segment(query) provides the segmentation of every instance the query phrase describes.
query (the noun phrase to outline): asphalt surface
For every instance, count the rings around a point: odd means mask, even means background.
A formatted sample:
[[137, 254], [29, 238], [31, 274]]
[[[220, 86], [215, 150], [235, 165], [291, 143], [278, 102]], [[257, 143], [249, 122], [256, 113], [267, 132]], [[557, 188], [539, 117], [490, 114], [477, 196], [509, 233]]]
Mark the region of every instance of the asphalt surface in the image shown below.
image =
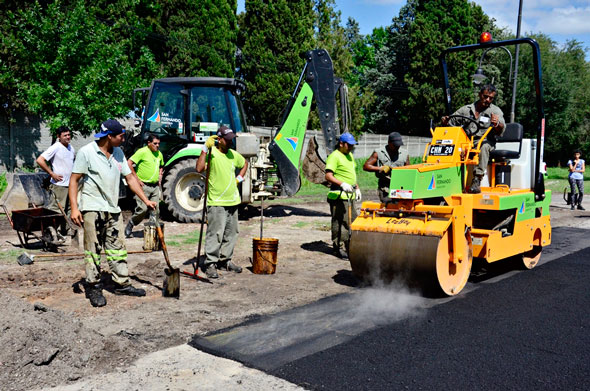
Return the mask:
[[[427, 299], [418, 297], [398, 287], [372, 295], [371, 290], [360, 289], [353, 294], [336, 296], [293, 310], [249, 322], [205, 337], [195, 337], [190, 344], [204, 351], [236, 360], [309, 389], [334, 390], [437, 389], [506, 389], [587, 390], [590, 376], [590, 247], [561, 257], [553, 250], [549, 260], [532, 270], [520, 271], [508, 267], [473, 276], [463, 293], [450, 299]], [[572, 236], [587, 238], [590, 231], [572, 228], [553, 231], [553, 241], [558, 243]], [[359, 313], [359, 307], [373, 307], [372, 311]]]

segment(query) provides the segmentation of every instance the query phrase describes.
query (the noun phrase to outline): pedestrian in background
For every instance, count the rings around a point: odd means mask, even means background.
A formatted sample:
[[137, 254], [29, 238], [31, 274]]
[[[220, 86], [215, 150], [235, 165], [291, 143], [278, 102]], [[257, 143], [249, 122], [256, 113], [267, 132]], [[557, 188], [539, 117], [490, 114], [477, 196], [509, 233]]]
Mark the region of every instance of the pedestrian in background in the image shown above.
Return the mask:
[[391, 177], [390, 171], [394, 167], [409, 165], [409, 156], [407, 152], [401, 152], [400, 147], [404, 145], [401, 134], [397, 132], [391, 132], [388, 137], [388, 143], [380, 148], [376, 149], [366, 161], [363, 166], [363, 170], [369, 172], [374, 172], [378, 180], [378, 194], [380, 201], [384, 203], [391, 200], [389, 196]]
[[[45, 151], [36, 159], [37, 164], [50, 175], [50, 180], [49, 191], [53, 193], [49, 198], [46, 208], [56, 212], [61, 213], [58, 203], [61, 205], [65, 212], [69, 214], [70, 210], [70, 204], [68, 200], [68, 188], [74, 162], [75, 154], [75, 150], [71, 143], [71, 132], [67, 127], [61, 126], [56, 131], [57, 140]], [[61, 228], [62, 234], [74, 234], [66, 229], [67, 225], [65, 223]]]
[[355, 161], [352, 152], [357, 143], [352, 134], [348, 133], [344, 133], [340, 136], [338, 148], [329, 155], [326, 161], [325, 178], [330, 184], [330, 190], [327, 196], [327, 200], [330, 206], [331, 220], [331, 236], [334, 254], [339, 257], [344, 259], [348, 259], [349, 244], [350, 236], [350, 224], [357, 216], [355, 201], [360, 201], [361, 197], [361, 192], [357, 184], [355, 166]]
[[[582, 202], [584, 190], [583, 175], [585, 171], [585, 161], [581, 157], [581, 153], [579, 149], [574, 152], [574, 158], [568, 161], [569, 175], [568, 179], [570, 184], [571, 204], [571, 210], [575, 210], [576, 204], [578, 210], [586, 210], [582, 206]], [[576, 186], [578, 190], [577, 195], [575, 191]]]
[[[120, 146], [124, 140], [124, 128], [117, 120], [108, 120], [102, 123], [100, 132], [95, 135], [96, 141], [88, 144], [81, 148], [76, 156], [70, 181], [69, 194], [71, 205], [71, 218], [74, 223], [84, 228], [84, 244], [86, 280], [86, 296], [94, 307], [106, 306], [106, 299], [102, 293], [101, 278], [101, 253], [104, 248], [114, 284], [114, 293], [120, 295], [145, 296], [145, 290], [133, 287], [129, 280], [123, 221], [121, 211], [118, 205], [121, 176], [125, 178], [129, 187], [149, 209], [156, 209], [156, 203], [147, 199], [137, 179], [131, 172]], [[78, 193], [80, 193], [80, 199], [78, 204]]]
[[[160, 188], [164, 162], [163, 155], [159, 150], [160, 142], [160, 138], [153, 134], [149, 134], [147, 138], [147, 145], [139, 149], [129, 158], [127, 162], [132, 173], [137, 179], [144, 193], [149, 200], [155, 202], [158, 206], [160, 199]], [[136, 206], [133, 214], [125, 228], [125, 236], [128, 238], [132, 237], [133, 227], [137, 225], [144, 219], [148, 209], [145, 203], [140, 200], [139, 196], [135, 194], [134, 198]], [[157, 205], [155, 213], [157, 217], [159, 214], [159, 209]], [[135, 164], [137, 170], [133, 169]]]
[[[207, 188], [207, 227], [205, 241], [205, 250], [206, 258], [202, 266], [202, 271], [210, 278], [218, 278], [217, 268], [240, 273], [243, 269], [231, 261], [238, 236], [238, 207], [241, 202], [241, 197], [237, 185], [243, 181], [247, 171], [248, 163], [242, 155], [230, 148], [233, 140], [236, 136], [232, 129], [222, 125], [218, 130], [216, 135], [209, 138], [203, 147], [196, 165], [196, 171], [200, 173], [209, 169], [209, 178]], [[211, 154], [210, 159], [206, 159], [209, 152]], [[211, 161], [207, 168], [207, 160]], [[236, 169], [240, 170], [236, 177]]]

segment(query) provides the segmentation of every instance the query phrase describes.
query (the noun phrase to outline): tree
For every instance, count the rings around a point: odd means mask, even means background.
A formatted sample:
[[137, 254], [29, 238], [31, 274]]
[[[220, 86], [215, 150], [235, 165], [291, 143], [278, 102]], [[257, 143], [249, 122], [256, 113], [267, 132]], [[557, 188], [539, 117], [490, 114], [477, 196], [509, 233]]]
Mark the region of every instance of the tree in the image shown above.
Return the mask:
[[245, 106], [250, 122], [259, 125], [274, 125], [279, 122], [281, 112], [297, 82], [303, 63], [300, 54], [314, 47], [313, 32], [314, 13], [312, 0], [277, 0], [273, 1], [253, 0], [246, 0], [244, 22], [240, 34], [243, 45], [241, 52], [242, 59], [239, 74], [247, 83], [247, 89], [244, 98]]
[[[51, 128], [66, 124], [77, 132], [85, 134], [95, 131], [99, 123], [110, 116], [118, 116], [128, 111], [129, 93], [141, 80], [127, 59], [124, 44], [112, 41], [111, 27], [97, 20], [96, 9], [79, 0], [68, 3], [57, 1], [50, 3], [29, 3], [26, 7], [5, 13], [3, 28], [12, 32], [3, 41], [3, 53], [11, 52], [11, 57], [3, 56], [3, 89], [10, 91], [11, 99], [21, 107], [48, 120]], [[150, 53], [146, 52], [141, 66], [154, 71], [155, 65]]]
[[[564, 164], [571, 157], [573, 150], [580, 148], [585, 154], [590, 153], [590, 78], [590, 64], [584, 58], [585, 54], [581, 43], [574, 40], [567, 42], [564, 47], [559, 47], [555, 41], [543, 34], [531, 35], [540, 45], [544, 95], [544, 108], [546, 120], [545, 133], [545, 161], [550, 164]], [[532, 51], [525, 46], [521, 45], [516, 106], [516, 121], [523, 125], [527, 137], [536, 137], [537, 125], [536, 117], [537, 111], [533, 104], [535, 95], [532, 62]]]

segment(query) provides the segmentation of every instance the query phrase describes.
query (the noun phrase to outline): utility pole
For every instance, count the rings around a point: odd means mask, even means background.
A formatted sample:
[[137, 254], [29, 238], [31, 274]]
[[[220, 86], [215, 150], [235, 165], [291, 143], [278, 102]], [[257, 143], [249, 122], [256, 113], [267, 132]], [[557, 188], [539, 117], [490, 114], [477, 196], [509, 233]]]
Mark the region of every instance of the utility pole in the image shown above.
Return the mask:
[[[516, 45], [515, 60], [515, 66], [513, 83], [512, 96], [512, 101], [510, 117], [510, 121], [511, 123], [515, 121], [515, 106], [517, 83], [518, 70], [519, 56], [519, 45]], [[516, 39], [520, 38], [520, 33], [522, 14], [522, 8], [523, 0], [519, 0], [519, 4], [518, 19], [517, 24], [517, 28]]]

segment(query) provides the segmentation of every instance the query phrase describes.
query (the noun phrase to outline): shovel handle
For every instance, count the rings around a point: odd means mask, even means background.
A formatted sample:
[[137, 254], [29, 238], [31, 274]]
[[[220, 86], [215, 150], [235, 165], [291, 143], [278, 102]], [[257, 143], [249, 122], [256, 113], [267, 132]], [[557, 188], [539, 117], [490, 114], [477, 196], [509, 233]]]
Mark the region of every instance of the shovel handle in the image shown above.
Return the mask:
[[[84, 253], [65, 253], [59, 254], [31, 254], [32, 259], [43, 258], [53, 258], [58, 257], [62, 258], [81, 257], [85, 255]], [[131, 254], [150, 253], [154, 251], [150, 250], [137, 250], [135, 251], [128, 251], [127, 254]], [[103, 254], [105, 253], [100, 253]]]
[[166, 245], [164, 240], [164, 236], [158, 220], [156, 225], [156, 229], [162, 248], [165, 260], [170, 270], [172, 270], [173, 269], [169, 260], [169, 258]]

